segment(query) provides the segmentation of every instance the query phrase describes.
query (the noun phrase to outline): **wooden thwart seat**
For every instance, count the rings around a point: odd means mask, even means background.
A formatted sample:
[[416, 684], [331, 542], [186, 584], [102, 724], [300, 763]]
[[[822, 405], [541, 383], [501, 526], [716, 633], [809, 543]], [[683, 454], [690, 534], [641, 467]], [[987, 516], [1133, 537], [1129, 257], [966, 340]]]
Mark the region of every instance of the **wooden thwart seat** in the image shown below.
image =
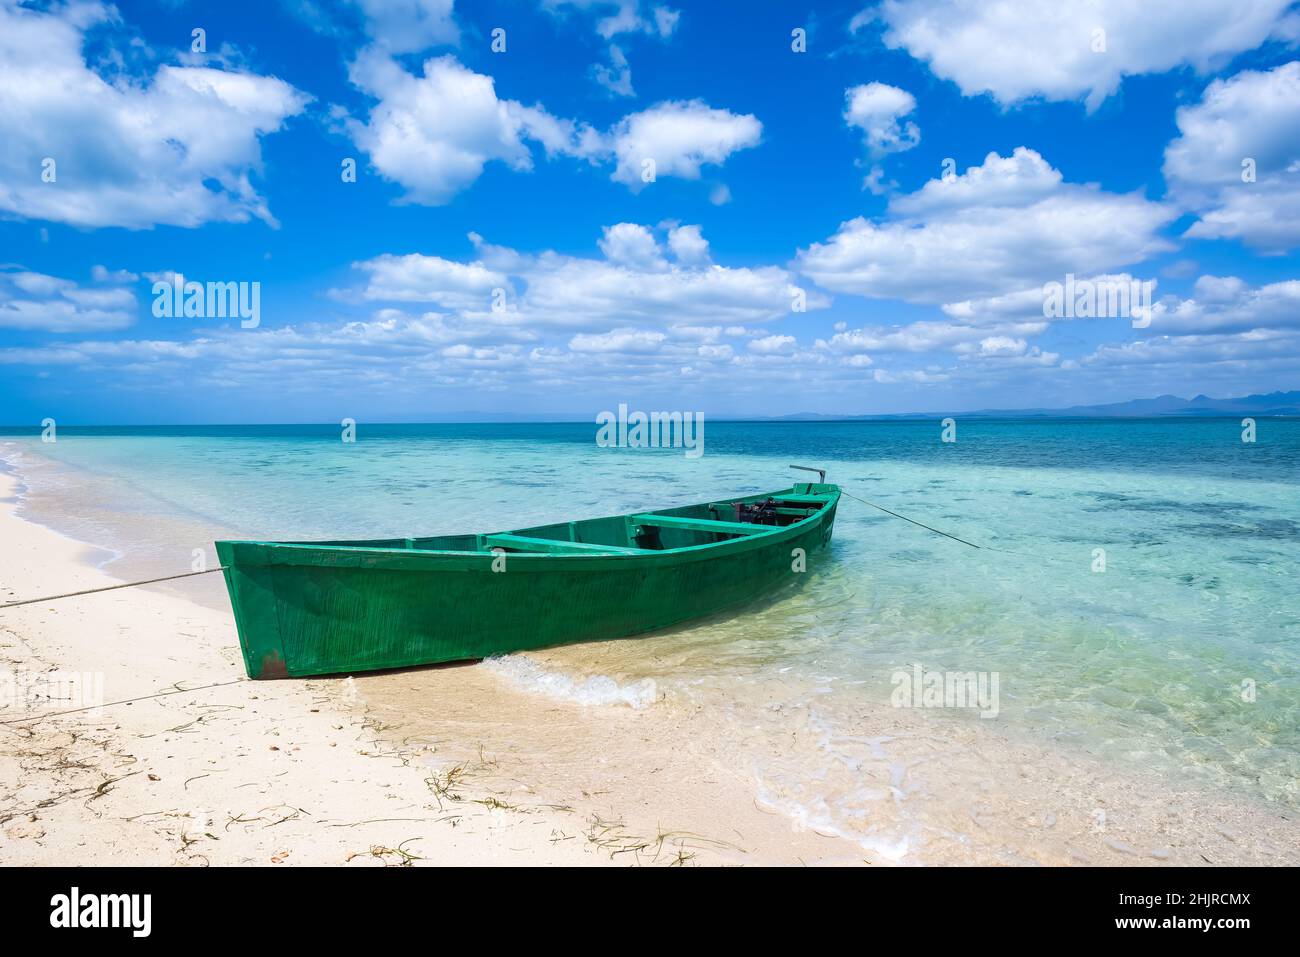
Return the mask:
[[790, 494], [786, 495], [773, 496], [775, 500], [781, 503], [785, 503], [798, 505], [823, 506], [830, 500], [830, 496], [818, 495], [810, 495]]
[[564, 541], [523, 536], [506, 533], [484, 535], [484, 544], [488, 547], [499, 547], [525, 551], [583, 554], [645, 554], [648, 550], [629, 547]]
[[667, 528], [713, 532], [736, 535], [752, 535], [774, 531], [778, 527], [754, 524], [691, 518], [643, 513], [629, 516], [628, 521], [633, 524]]

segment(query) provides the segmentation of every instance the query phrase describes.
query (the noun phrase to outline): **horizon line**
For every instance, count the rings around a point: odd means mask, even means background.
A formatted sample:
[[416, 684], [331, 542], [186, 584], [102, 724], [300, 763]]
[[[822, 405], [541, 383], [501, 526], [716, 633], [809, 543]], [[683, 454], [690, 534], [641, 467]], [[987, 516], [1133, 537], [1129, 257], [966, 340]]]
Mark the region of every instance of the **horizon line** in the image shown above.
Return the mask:
[[[1300, 413], [1237, 412], [1218, 411], [1210, 413], [1162, 413], [1091, 415], [1086, 414], [1068, 415], [1047, 412], [1032, 414], [963, 412], [949, 413], [892, 413], [876, 415], [817, 416], [813, 418], [800, 418], [796, 416], [760, 417], [721, 417], [709, 420], [722, 423], [819, 425], [852, 422], [882, 422], [900, 420], [928, 420], [966, 415], [989, 420], [1035, 420], [1046, 421], [1069, 420], [1173, 420], [1238, 419], [1242, 414], [1271, 419], [1300, 419]], [[58, 429], [115, 428], [164, 429], [169, 428], [245, 428], [249, 427], [282, 428], [318, 427], [338, 428], [338, 423], [330, 421], [292, 422], [165, 422], [60, 423]], [[596, 425], [595, 420], [546, 419], [508, 420], [483, 419], [470, 421], [452, 420], [405, 421], [359, 420], [356, 424], [370, 426], [487, 425]], [[20, 434], [28, 430], [38, 435], [42, 426], [25, 424], [13, 425], [0, 424], [0, 434]]]

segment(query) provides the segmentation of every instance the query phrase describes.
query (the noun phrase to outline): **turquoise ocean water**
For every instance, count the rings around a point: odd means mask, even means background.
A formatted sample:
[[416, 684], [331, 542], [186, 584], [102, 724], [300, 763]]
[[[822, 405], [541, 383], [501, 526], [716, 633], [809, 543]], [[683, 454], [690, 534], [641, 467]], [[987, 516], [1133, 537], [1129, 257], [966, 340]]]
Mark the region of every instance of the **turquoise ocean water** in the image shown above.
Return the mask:
[[[681, 451], [597, 448], [594, 424], [360, 426], [355, 444], [344, 444], [333, 427], [223, 427], [163, 429], [61, 429], [56, 444], [41, 443], [34, 431], [0, 434], [0, 454], [26, 478], [23, 514], [117, 554], [115, 572], [188, 570], [192, 550], [221, 535], [293, 539], [402, 536], [490, 530], [698, 501], [783, 487], [805, 476], [787, 470], [788, 463], [822, 466], [847, 491], [999, 551], [971, 549], [846, 499], [840, 504], [831, 562], [799, 591], [744, 614], [644, 640], [616, 643], [620, 677], [653, 678], [658, 687], [754, 710], [797, 703], [813, 709], [828, 741], [852, 737], [836, 723], [859, 703], [888, 703], [895, 671], [912, 667], [999, 674], [999, 728], [1101, 755], [1106, 760], [1295, 809], [1300, 799], [1300, 421], [1261, 419], [1255, 443], [1243, 443], [1239, 419], [959, 421], [957, 443], [941, 443], [939, 422], [707, 423], [704, 456], [689, 460]], [[852, 800], [840, 794], [826, 814], [852, 814]], [[946, 720], [982, 722], [973, 711], [953, 710]], [[582, 676], [582, 651], [559, 661]], [[1096, 548], [1105, 550], [1105, 572], [1095, 572]]]

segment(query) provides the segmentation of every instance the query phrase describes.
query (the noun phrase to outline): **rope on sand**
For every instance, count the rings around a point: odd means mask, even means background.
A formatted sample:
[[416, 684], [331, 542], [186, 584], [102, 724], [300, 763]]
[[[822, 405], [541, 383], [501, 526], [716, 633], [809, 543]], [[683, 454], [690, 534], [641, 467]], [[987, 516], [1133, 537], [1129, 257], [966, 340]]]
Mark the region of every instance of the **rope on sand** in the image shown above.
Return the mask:
[[100, 709], [123, 704], [127, 704], [171, 695], [196, 692], [250, 681], [246, 676], [234, 679], [190, 688], [175, 688], [153, 694], [74, 709], [54, 712], [43, 712], [31, 714], [25, 717], [0, 721], [0, 725], [4, 725], [38, 721], [48, 718]]
[[224, 570], [227, 566], [219, 566], [214, 568], [152, 579], [111, 585], [38, 598], [21, 600], [0, 604], [0, 610], [49, 601], [150, 584], [203, 575]]

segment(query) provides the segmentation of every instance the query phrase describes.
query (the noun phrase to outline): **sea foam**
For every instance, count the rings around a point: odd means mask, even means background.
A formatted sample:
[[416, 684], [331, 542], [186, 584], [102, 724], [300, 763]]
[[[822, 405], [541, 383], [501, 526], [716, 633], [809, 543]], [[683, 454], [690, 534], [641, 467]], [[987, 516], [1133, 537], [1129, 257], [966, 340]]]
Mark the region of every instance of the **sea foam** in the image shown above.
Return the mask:
[[621, 685], [609, 676], [598, 675], [579, 681], [565, 674], [544, 669], [531, 659], [520, 655], [492, 656], [483, 660], [482, 665], [505, 677], [524, 690], [584, 705], [623, 705], [639, 710], [650, 706], [658, 698], [655, 680], [647, 678]]

